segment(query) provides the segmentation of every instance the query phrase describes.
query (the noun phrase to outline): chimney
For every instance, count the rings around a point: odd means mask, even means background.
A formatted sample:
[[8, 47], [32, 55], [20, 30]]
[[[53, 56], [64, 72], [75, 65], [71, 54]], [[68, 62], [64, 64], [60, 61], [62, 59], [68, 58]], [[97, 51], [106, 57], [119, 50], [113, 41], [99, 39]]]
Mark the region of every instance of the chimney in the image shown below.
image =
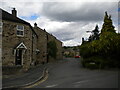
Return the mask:
[[15, 8], [13, 8], [12, 13], [13, 16], [17, 17], [17, 10], [16, 12]]
[[34, 27], [37, 27], [37, 23], [34, 23]]

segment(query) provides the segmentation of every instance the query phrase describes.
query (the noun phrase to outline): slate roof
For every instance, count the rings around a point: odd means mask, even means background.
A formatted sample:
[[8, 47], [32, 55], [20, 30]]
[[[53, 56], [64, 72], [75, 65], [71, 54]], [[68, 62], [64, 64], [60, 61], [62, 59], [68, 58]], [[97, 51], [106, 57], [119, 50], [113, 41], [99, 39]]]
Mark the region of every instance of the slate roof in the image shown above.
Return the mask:
[[27, 22], [11, 14], [0, 8], [0, 19], [4, 20], [11, 21], [24, 24], [29, 25], [32, 30], [36, 35], [38, 37], [36, 33], [33, 29], [30, 23]]

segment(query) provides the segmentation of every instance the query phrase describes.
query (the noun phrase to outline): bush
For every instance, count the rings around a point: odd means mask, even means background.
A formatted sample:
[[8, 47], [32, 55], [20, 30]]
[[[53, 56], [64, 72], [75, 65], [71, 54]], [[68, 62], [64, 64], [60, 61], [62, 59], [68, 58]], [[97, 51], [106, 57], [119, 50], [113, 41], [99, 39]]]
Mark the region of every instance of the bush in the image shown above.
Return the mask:
[[57, 48], [56, 42], [55, 41], [51, 41], [47, 44], [48, 50], [48, 56], [50, 56], [54, 58], [55, 60], [56, 58], [58, 49]]
[[95, 64], [87, 63], [86, 62], [85, 67], [91, 69], [95, 69], [100, 68]]
[[[99, 69], [97, 68], [102, 69], [103, 69], [105, 65], [105, 63], [104, 59], [103, 59], [98, 56], [93, 56], [95, 57], [83, 58], [81, 61], [81, 62], [83, 66], [84, 67], [88, 68]], [[96, 64], [91, 64], [94, 63]], [[98, 57], [99, 57], [99, 58], [98, 59]]]
[[[91, 42], [84, 44], [83, 43], [80, 47], [80, 51], [81, 55], [84, 59], [88, 58], [87, 59], [89, 58], [89, 61], [93, 61], [95, 58], [96, 57], [97, 62], [101, 63], [100, 62], [104, 64], [102, 65], [108, 65], [110, 67], [120, 67], [120, 56], [119, 58], [120, 50], [120, 34], [118, 34], [110, 32], [106, 32], [102, 34], [105, 34], [100, 36], [100, 40], [95, 40]], [[100, 61], [100, 60], [97, 60], [97, 59], [104, 59]], [[93, 59], [90, 59], [91, 58]]]

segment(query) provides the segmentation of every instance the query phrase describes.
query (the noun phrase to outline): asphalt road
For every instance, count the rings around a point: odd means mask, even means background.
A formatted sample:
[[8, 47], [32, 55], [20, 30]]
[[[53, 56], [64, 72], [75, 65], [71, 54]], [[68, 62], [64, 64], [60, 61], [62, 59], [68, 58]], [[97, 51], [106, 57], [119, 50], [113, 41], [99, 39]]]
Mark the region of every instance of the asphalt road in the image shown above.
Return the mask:
[[80, 62], [80, 59], [70, 58], [66, 59], [65, 59], [56, 63], [51, 63], [48, 65], [49, 69], [49, 76], [47, 80], [40, 84], [39, 84], [33, 88], [118, 88], [118, 71], [114, 70], [91, 70], [83, 68]]

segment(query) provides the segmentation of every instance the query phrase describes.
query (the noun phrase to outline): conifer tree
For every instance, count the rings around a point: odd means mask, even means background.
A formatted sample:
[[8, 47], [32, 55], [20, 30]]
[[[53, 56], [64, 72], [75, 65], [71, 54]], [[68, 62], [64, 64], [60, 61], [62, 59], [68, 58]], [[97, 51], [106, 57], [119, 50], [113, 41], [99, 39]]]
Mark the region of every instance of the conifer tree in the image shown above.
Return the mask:
[[99, 38], [99, 29], [98, 31], [99, 28], [97, 24], [95, 28], [92, 32], [92, 36], [91, 34], [88, 40], [90, 42], [94, 40], [98, 40]]
[[99, 28], [97, 24], [95, 28], [92, 32], [93, 32], [93, 38], [94, 40], [98, 40], [99, 38]]
[[111, 15], [108, 16], [107, 12], [105, 12], [104, 21], [102, 28], [101, 33], [106, 32], [114, 32], [115, 34], [115, 30], [112, 22]]

